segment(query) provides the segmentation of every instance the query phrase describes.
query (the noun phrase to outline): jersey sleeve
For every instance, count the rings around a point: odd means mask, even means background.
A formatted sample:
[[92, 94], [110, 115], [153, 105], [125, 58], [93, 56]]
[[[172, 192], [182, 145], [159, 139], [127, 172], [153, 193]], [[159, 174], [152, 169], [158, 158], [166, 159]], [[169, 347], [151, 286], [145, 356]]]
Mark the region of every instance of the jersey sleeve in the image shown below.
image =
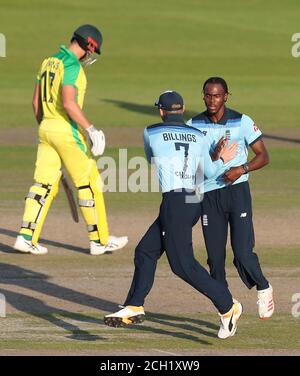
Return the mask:
[[209, 148], [208, 144], [201, 139], [201, 145], [202, 157], [201, 159], [202, 163], [201, 170], [203, 171], [204, 175], [206, 178], [210, 178], [216, 175], [219, 169], [221, 169], [223, 165], [222, 159], [218, 159], [217, 161], [212, 161], [209, 150]]
[[254, 121], [248, 116], [244, 114], [243, 115], [241, 121], [241, 128], [242, 130], [247, 144], [250, 145], [254, 143], [259, 139], [262, 137], [262, 133], [259, 128], [255, 125]]
[[150, 140], [149, 135], [146, 127], [144, 130], [143, 138], [144, 140], [144, 151], [148, 162], [151, 163], [152, 152], [150, 144]]
[[76, 87], [76, 82], [79, 74], [80, 68], [80, 63], [76, 64], [66, 63], [64, 65], [64, 72], [63, 76], [62, 85], [70, 85]]

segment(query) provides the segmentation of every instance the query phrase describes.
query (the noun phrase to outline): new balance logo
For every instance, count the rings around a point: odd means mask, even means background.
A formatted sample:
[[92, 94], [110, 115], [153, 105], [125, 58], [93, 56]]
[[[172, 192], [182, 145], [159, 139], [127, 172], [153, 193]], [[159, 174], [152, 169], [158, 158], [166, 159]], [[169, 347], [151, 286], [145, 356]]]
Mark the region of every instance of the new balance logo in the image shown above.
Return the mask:
[[205, 215], [203, 215], [202, 220], [203, 226], [208, 226], [208, 217], [205, 213]]
[[233, 328], [233, 322], [234, 310], [233, 310], [230, 320], [228, 326], [229, 331], [231, 332]]
[[247, 215], [247, 213], [245, 212], [243, 213], [241, 213], [240, 218], [245, 218]]

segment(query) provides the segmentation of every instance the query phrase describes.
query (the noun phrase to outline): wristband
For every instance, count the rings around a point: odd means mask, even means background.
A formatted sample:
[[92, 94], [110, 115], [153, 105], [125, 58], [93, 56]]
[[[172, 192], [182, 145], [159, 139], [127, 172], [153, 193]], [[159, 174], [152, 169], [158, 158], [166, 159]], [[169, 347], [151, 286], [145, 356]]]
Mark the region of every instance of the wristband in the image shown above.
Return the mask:
[[86, 129], [87, 132], [89, 133], [95, 131], [96, 129], [93, 124], [91, 125], [87, 128]]
[[246, 163], [242, 165], [242, 167], [244, 170], [244, 174], [249, 173], [249, 169], [250, 171], [248, 163]]

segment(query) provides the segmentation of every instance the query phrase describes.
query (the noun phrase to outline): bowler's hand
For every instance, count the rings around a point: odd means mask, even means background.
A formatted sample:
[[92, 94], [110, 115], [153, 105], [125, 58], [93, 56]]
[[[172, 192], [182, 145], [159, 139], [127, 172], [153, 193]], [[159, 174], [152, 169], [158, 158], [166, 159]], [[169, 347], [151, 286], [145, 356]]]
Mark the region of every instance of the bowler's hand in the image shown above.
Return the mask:
[[223, 180], [224, 178], [225, 183], [232, 183], [238, 179], [244, 172], [244, 171], [243, 167], [239, 166], [237, 167], [231, 167], [223, 176]]
[[228, 141], [225, 141], [225, 143], [219, 155], [219, 158], [222, 158], [224, 162], [224, 164], [228, 163], [231, 160], [236, 156], [238, 150], [238, 146], [236, 142], [233, 142], [232, 144], [228, 146]]
[[214, 161], [218, 160], [223, 149], [227, 144], [227, 143], [224, 137], [221, 137], [216, 146], [211, 156], [211, 159]]

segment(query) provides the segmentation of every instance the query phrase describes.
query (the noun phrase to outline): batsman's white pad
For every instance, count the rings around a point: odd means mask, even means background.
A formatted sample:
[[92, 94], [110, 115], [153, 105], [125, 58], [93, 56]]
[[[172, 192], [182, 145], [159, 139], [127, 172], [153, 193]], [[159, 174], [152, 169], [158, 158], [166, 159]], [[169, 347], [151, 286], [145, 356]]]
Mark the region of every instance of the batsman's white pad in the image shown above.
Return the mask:
[[103, 184], [95, 162], [94, 160], [91, 160], [91, 167], [89, 181], [89, 185], [78, 187], [78, 191], [79, 205], [82, 209], [82, 213], [86, 222], [89, 233], [97, 231], [100, 241], [102, 245], [106, 245], [109, 240], [109, 234], [107, 221], [105, 204], [102, 189]]
[[61, 177], [61, 173], [60, 171], [56, 180], [53, 184], [46, 185], [39, 182], [34, 183], [34, 186], [36, 186], [44, 188], [44, 194], [42, 195], [37, 194], [34, 192], [29, 192], [27, 198], [32, 199], [38, 202], [40, 206], [40, 209], [34, 221], [32, 222], [22, 222], [22, 228], [29, 228], [33, 231], [32, 238], [32, 245], [36, 245], [40, 236], [41, 231], [47, 214], [53, 200], [56, 195], [57, 195], [59, 187], [59, 182]]

